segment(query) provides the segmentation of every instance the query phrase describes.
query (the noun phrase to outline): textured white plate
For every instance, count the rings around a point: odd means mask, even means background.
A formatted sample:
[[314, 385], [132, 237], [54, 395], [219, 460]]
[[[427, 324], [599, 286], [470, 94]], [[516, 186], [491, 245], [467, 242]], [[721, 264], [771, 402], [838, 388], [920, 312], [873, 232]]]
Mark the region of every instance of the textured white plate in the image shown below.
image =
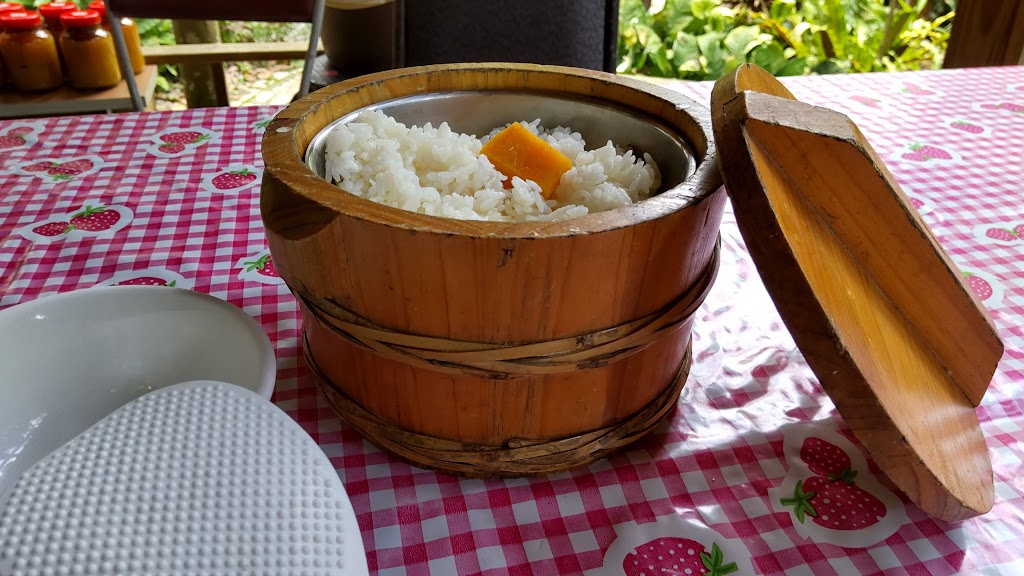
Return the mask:
[[204, 294], [173, 288], [141, 286], [91, 288], [47, 297], [0, 311], [0, 495], [7, 491], [26, 469], [118, 408], [152, 390], [185, 381], [214, 380], [236, 384], [270, 399], [276, 376], [276, 361], [268, 338], [255, 321], [233, 305]]
[[189, 382], [158, 390], [125, 405], [30, 468], [0, 502], [0, 576], [26, 576], [48, 574], [100, 574], [106, 576], [157, 574], [202, 574], [210, 576], [286, 575], [367, 576], [367, 564], [358, 525], [341, 481], [327, 457], [303, 429], [277, 407], [251, 392], [222, 382]]

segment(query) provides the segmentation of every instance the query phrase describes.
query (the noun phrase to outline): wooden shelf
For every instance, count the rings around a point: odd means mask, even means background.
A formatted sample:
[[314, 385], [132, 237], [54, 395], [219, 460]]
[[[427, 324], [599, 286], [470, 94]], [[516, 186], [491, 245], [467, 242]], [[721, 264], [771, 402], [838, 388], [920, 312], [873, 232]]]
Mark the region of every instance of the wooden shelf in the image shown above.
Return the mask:
[[[0, 92], [0, 118], [15, 118], [96, 113], [133, 110], [127, 83], [123, 81], [117, 86], [109, 89], [92, 92], [79, 91], [67, 86], [53, 91], [41, 93], [21, 93], [10, 89]], [[147, 110], [152, 107], [152, 99], [156, 84], [157, 66], [148, 64], [135, 79]]]

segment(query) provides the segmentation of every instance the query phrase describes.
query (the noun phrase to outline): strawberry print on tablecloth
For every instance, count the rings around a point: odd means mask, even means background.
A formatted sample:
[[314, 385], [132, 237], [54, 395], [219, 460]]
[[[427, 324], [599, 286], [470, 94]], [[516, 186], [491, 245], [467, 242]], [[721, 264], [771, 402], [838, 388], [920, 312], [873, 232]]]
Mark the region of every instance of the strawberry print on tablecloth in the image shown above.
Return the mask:
[[982, 244], [991, 244], [1024, 248], [1024, 218], [1021, 218], [1019, 222], [1000, 224], [987, 224], [979, 225], [974, 228], [974, 234], [976, 239]]
[[263, 117], [251, 123], [250, 127], [254, 134], [263, 134], [268, 126], [275, 116], [274, 114], [269, 116]]
[[906, 184], [900, 182], [899, 187], [903, 192], [903, 195], [913, 208], [915, 210], [927, 221], [929, 220], [928, 214], [932, 214], [932, 206]]
[[711, 529], [693, 520], [686, 520], [672, 513], [646, 525], [629, 522], [614, 526], [616, 537], [605, 553], [602, 567], [585, 572], [586, 576], [724, 576], [729, 574], [744, 575], [754, 574], [749, 552], [740, 540], [728, 539]]
[[249, 165], [233, 165], [208, 173], [202, 180], [200, 187], [207, 192], [216, 193], [232, 192], [243, 190], [260, 183], [262, 175], [262, 169]]
[[169, 128], [154, 134], [149, 138], [154, 142], [146, 148], [147, 152], [155, 156], [163, 158], [176, 158], [193, 152], [199, 147], [213, 141], [218, 137], [217, 133], [199, 126], [183, 127]]
[[44, 125], [40, 122], [15, 122], [8, 126], [0, 135], [0, 152], [20, 148], [28, 148], [34, 145], [38, 139], [38, 134], [42, 132]]
[[847, 97], [860, 106], [870, 109], [879, 110], [886, 109], [888, 106], [885, 101], [874, 94], [854, 94]]
[[250, 280], [265, 284], [284, 284], [283, 280], [277, 274], [269, 249], [266, 249], [251, 256], [243, 257], [236, 263], [236, 267], [239, 269], [238, 278], [242, 280]]
[[176, 272], [165, 268], [151, 268], [143, 270], [122, 271], [117, 273], [111, 278], [97, 285], [100, 286], [132, 286], [136, 285], [155, 286], [164, 286], [188, 289], [193, 288], [193, 282]]
[[991, 134], [991, 128], [977, 120], [971, 120], [959, 117], [951, 118], [947, 117], [942, 121], [942, 125], [959, 134], [971, 136], [987, 136]]
[[904, 502], [874, 477], [860, 451], [850, 442], [835, 432], [821, 426], [804, 425], [791, 427], [784, 434], [784, 451], [789, 468], [781, 485], [768, 491], [774, 510], [788, 513], [798, 534], [805, 539], [847, 547], [866, 547], [885, 540], [908, 521]]
[[943, 98], [943, 93], [932, 88], [926, 88], [919, 84], [910, 82], [903, 82], [898, 92], [904, 95], [916, 98]]
[[990, 310], [1002, 303], [1004, 292], [1003, 286], [1001, 281], [995, 277], [989, 274], [975, 270], [963, 270], [962, 268], [961, 273], [966, 280], [968, 286], [981, 302]]
[[956, 163], [961, 160], [960, 154], [947, 146], [932, 145], [924, 142], [912, 142], [906, 144], [893, 155], [893, 160], [906, 164], [931, 164], [929, 165]]
[[986, 102], [978, 102], [973, 105], [974, 109], [988, 112], [1007, 113], [1017, 116], [1024, 116], [1024, 97], [1018, 98], [1015, 95], [1013, 100], [1002, 100]]
[[19, 234], [30, 241], [45, 243], [88, 237], [107, 237], [127, 226], [134, 216], [132, 210], [126, 206], [112, 205], [87, 204], [71, 212], [54, 215], [44, 220], [36, 222], [18, 230]]
[[12, 171], [19, 175], [39, 178], [44, 182], [50, 184], [58, 184], [85, 177], [99, 170], [105, 166], [105, 162], [99, 156], [93, 155], [80, 156], [64, 158], [38, 158], [18, 163], [13, 166]]

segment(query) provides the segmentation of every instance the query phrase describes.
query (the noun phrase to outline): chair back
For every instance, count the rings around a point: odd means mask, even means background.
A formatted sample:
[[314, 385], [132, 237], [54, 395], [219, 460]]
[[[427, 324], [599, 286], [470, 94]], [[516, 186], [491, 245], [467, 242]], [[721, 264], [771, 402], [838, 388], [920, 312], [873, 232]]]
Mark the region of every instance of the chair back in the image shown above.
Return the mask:
[[398, 66], [408, 66], [462, 62], [505, 61], [571, 66], [613, 72], [617, 63], [618, 21], [618, 0], [398, 0], [396, 6], [396, 54]]

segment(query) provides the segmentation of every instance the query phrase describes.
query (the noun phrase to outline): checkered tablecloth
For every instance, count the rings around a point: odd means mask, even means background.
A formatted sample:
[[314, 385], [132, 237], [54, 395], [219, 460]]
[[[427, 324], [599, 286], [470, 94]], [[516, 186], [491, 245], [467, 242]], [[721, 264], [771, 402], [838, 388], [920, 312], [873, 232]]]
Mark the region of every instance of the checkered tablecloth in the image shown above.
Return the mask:
[[[387, 457], [338, 420], [314, 390], [300, 352], [297, 305], [269, 262], [259, 213], [260, 133], [276, 107], [241, 108], [0, 122], [0, 308], [52, 294], [110, 283], [168, 284], [209, 293], [241, 307], [263, 326], [276, 347], [279, 374], [274, 401], [304, 427], [331, 458], [349, 493], [361, 528], [371, 571], [382, 576], [473, 574], [815, 574], [1024, 574], [1024, 179], [1024, 67], [933, 72], [794, 78], [786, 82], [800, 99], [851, 114], [906, 189], [941, 242], [983, 297], [1006, 344], [1006, 353], [979, 413], [993, 461], [997, 501], [990, 514], [952, 526], [933, 521], [903, 497], [864, 455], [794, 345], [748, 257], [730, 211], [723, 222], [723, 263], [717, 284], [700, 313], [694, 332], [694, 366], [675, 413], [656, 432], [627, 451], [578, 471], [532, 480], [466, 481], [415, 468]], [[848, 518], [841, 502], [811, 498], [817, 516], [795, 514], [794, 486], [823, 473], [807, 447], [830, 451], [841, 466], [858, 472], [852, 494], [875, 511], [864, 519]], [[706, 102], [711, 85], [675, 83], [673, 87]]]

